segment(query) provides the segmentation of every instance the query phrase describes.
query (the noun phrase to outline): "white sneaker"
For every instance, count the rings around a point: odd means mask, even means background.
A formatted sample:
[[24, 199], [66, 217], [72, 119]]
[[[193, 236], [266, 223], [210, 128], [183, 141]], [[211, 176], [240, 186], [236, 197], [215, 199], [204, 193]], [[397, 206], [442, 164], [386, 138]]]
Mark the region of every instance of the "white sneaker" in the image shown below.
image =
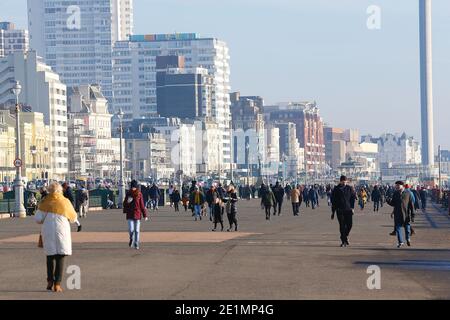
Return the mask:
[[399, 243], [397, 246], [397, 248], [402, 248], [400, 247], [404, 246], [404, 243]]

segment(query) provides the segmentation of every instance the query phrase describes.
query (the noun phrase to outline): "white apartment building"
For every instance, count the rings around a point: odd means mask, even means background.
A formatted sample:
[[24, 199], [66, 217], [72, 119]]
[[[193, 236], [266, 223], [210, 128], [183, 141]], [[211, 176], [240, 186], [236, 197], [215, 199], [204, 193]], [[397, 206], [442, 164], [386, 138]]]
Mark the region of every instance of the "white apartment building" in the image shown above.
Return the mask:
[[3, 57], [15, 52], [25, 52], [29, 50], [29, 35], [27, 30], [16, 29], [14, 24], [9, 22], [0, 22], [0, 57]]
[[62, 81], [69, 87], [95, 83], [100, 85], [105, 96], [112, 103], [112, 47], [115, 41], [124, 40], [133, 33], [133, 0], [28, 0], [28, 22], [31, 46], [40, 56], [44, 57], [46, 63], [61, 76]]
[[93, 178], [113, 178], [120, 169], [120, 143], [118, 138], [112, 138], [111, 133], [111, 120], [112, 116], [108, 111], [107, 100], [101, 92], [99, 87], [94, 85], [83, 85], [83, 86], [72, 88], [69, 94], [69, 118], [68, 122], [70, 159], [69, 164], [71, 176], [74, 178], [91, 176]]
[[159, 133], [138, 133], [125, 135], [126, 145], [125, 150], [128, 162], [126, 170], [131, 172], [131, 179], [144, 180], [150, 179], [154, 181], [161, 179], [169, 179], [173, 174], [174, 170], [167, 165], [167, 155], [166, 140], [163, 134]]
[[401, 164], [422, 164], [421, 148], [419, 143], [413, 137], [409, 137], [404, 133], [402, 134], [385, 134], [378, 138], [377, 140], [379, 151], [379, 164], [390, 164], [394, 165]]
[[279, 144], [280, 138], [280, 132], [279, 128], [275, 127], [272, 125], [267, 125], [265, 128], [265, 138], [266, 144], [265, 148], [266, 152], [264, 155], [263, 168], [263, 175], [271, 175], [278, 174], [279, 167], [280, 161], [280, 148]]
[[55, 179], [62, 179], [66, 177], [68, 170], [68, 143], [67, 120], [67, 102], [66, 85], [60, 81], [59, 76], [47, 65], [37, 55], [35, 51], [28, 51], [27, 53], [17, 52], [0, 59], [0, 108], [5, 109], [10, 109], [14, 107], [15, 103], [15, 97], [11, 90], [16, 82], [14, 81], [19, 81], [22, 87], [22, 91], [19, 97], [19, 101], [21, 105], [30, 107], [32, 111], [43, 113], [45, 124], [50, 126], [50, 131], [53, 138], [50, 150], [51, 167], [50, 178]]
[[231, 159], [231, 127], [230, 100], [229, 96], [230, 88], [230, 61], [229, 50], [226, 43], [215, 38], [202, 38], [195, 34], [181, 34], [134, 35], [127, 41], [119, 41], [115, 43], [113, 55], [114, 97], [114, 107], [116, 111], [122, 109], [125, 114], [124, 121], [130, 121], [134, 118], [151, 117], [156, 115], [157, 109], [156, 76], [156, 56], [163, 56], [176, 55], [185, 57], [185, 68], [205, 68], [213, 79], [213, 102], [211, 116], [213, 120], [217, 122], [222, 132], [221, 152], [223, 153], [222, 159], [225, 164], [229, 164]]
[[167, 126], [157, 126], [153, 127], [160, 133], [163, 134], [166, 140], [167, 152], [169, 159], [169, 165], [174, 171], [177, 178], [181, 175], [187, 177], [195, 177], [197, 172], [196, 159], [196, 128], [194, 124], [186, 123], [181, 123], [180, 119], [175, 119], [170, 119], [170, 120]]

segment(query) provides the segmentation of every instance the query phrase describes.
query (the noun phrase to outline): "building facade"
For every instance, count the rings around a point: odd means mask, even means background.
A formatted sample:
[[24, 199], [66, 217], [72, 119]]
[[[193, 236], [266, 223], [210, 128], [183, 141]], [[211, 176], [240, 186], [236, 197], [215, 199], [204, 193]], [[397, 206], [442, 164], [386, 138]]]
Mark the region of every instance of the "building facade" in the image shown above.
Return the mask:
[[213, 80], [212, 95], [211, 117], [218, 125], [222, 132], [221, 147], [222, 159], [225, 164], [229, 164], [231, 159], [231, 120], [229, 95], [230, 89], [230, 79], [229, 50], [225, 42], [214, 38], [202, 38], [195, 34], [181, 34], [134, 35], [127, 41], [120, 41], [115, 43], [113, 55], [114, 90], [114, 106], [116, 110], [122, 109], [125, 114], [124, 121], [130, 121], [134, 118], [147, 118], [154, 117], [157, 113], [157, 88], [156, 81], [157, 69], [156, 60], [158, 56], [180, 56], [184, 57], [186, 69], [192, 69], [201, 68], [206, 69]]
[[233, 163], [236, 164], [237, 169], [246, 170], [250, 170], [249, 174], [255, 176], [259, 171], [264, 160], [265, 148], [265, 123], [262, 111], [263, 101], [262, 97], [241, 97], [239, 92], [230, 94], [231, 100], [232, 125], [233, 131], [233, 153]]
[[69, 154], [71, 155], [69, 163], [70, 175], [75, 179], [81, 177], [104, 178], [117, 178], [117, 173], [120, 169], [120, 142], [118, 138], [112, 138], [111, 133], [111, 120], [112, 116], [108, 110], [107, 100], [101, 92], [99, 87], [94, 85], [86, 85], [78, 87], [71, 88], [69, 94], [69, 113], [68, 120]]
[[[52, 141], [52, 137], [50, 131], [50, 127], [44, 123], [44, 117], [42, 113], [32, 112], [22, 112], [20, 120], [20, 129], [21, 153], [20, 157], [23, 162], [22, 173], [22, 177], [28, 181], [44, 179], [48, 179], [52, 169], [50, 166], [50, 152]], [[0, 110], [0, 150], [2, 150], [0, 157], [0, 181], [10, 182], [14, 180], [16, 171], [13, 165], [14, 160], [16, 156], [15, 152], [16, 138], [16, 120], [11, 114], [9, 110]]]
[[100, 85], [105, 96], [112, 102], [112, 47], [115, 41], [123, 40], [133, 33], [133, 0], [75, 0], [71, 1], [49, 0], [28, 0], [28, 23], [30, 34], [30, 44], [52, 69], [61, 76], [62, 81], [70, 87], [94, 83]]
[[200, 117], [212, 117], [212, 105], [213, 79], [205, 68], [185, 68], [184, 57], [174, 56], [158, 56], [156, 60], [157, 64], [156, 84], [157, 100], [157, 110], [159, 115], [163, 117], [177, 117], [183, 119], [194, 119]]
[[58, 75], [38, 57], [35, 51], [29, 51], [25, 53], [16, 52], [6, 57], [0, 59], [0, 109], [14, 109], [16, 99], [11, 90], [15, 83], [15, 81], [19, 81], [22, 87], [22, 91], [19, 97], [19, 103], [24, 107], [43, 114], [45, 124], [49, 126], [52, 137], [52, 144], [50, 148], [50, 170], [49, 174], [52, 179], [63, 179], [67, 176], [68, 170], [68, 149], [67, 114], [67, 100], [66, 85], [62, 83]]
[[10, 22], [0, 22], [0, 57], [6, 56], [15, 52], [25, 52], [29, 50], [29, 35], [27, 30], [16, 29], [14, 24]]
[[324, 123], [316, 103], [314, 102], [292, 102], [288, 103], [283, 103], [276, 106], [265, 107], [265, 112], [270, 121], [275, 122], [284, 122], [288, 121], [296, 124], [297, 135], [300, 145], [300, 147], [305, 149], [305, 162], [306, 168], [309, 173], [320, 173], [324, 171], [326, 167], [325, 156], [325, 148], [324, 133], [323, 129]]

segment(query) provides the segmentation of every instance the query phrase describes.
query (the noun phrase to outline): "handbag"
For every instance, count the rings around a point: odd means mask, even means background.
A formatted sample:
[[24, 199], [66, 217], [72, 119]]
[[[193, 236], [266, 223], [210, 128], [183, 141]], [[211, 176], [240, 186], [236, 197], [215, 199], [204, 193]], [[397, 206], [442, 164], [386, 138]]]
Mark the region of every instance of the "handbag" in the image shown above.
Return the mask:
[[43, 241], [42, 234], [40, 234], [39, 237], [38, 244], [38, 248], [43, 248]]
[[[38, 244], [38, 248], [42, 248], [44, 247], [43, 242], [42, 233], [39, 234]], [[43, 221], [41, 222], [44, 223], [47, 216], [47, 214], [46, 214]]]

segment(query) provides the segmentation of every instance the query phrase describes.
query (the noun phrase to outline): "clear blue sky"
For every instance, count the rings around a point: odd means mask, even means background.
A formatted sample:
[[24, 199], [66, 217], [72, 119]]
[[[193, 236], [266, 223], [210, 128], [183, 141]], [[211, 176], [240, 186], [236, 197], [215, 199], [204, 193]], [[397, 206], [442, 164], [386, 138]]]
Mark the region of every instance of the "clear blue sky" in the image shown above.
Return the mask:
[[[246, 95], [262, 95], [268, 103], [283, 101], [312, 99], [317, 100], [326, 122], [334, 126], [348, 128], [359, 128], [362, 133], [406, 132], [420, 139], [418, 12], [418, 0], [182, 0], [135, 0], [135, 33], [197, 32], [204, 36], [213, 36], [225, 40], [230, 47], [232, 63], [232, 89]], [[450, 0], [433, 0], [435, 120], [436, 143], [450, 149], [450, 40]], [[22, 26], [26, 26], [26, 0], [1, 0], [0, 20], [11, 20]], [[366, 10], [369, 5], [379, 5], [382, 10], [381, 30], [368, 30], [366, 26], [367, 15]]]

